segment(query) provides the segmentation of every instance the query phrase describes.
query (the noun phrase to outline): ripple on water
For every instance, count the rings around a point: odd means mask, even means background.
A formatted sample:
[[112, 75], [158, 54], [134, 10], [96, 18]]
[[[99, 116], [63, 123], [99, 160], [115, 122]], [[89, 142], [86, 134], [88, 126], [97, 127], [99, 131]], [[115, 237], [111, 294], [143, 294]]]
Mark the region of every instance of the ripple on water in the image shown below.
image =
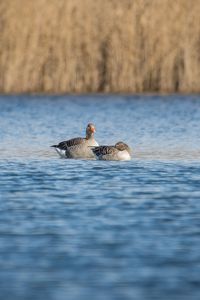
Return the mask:
[[[22, 98], [0, 98], [0, 125], [3, 129], [0, 133], [1, 142], [0, 149], [0, 254], [0, 281], [1, 295], [3, 299], [67, 299], [86, 299], [90, 298], [115, 300], [120, 299], [199, 299], [199, 278], [200, 268], [199, 235], [200, 221], [199, 217], [200, 203], [199, 181], [200, 177], [199, 151], [200, 147], [200, 103], [197, 98], [183, 97], [148, 97], [148, 101], [142, 97], [106, 97], [94, 96], [92, 100], [86, 96], [81, 99], [69, 96], [66, 101], [65, 97], [30, 99]], [[59, 159], [49, 146], [68, 137], [83, 134], [82, 126], [92, 120], [97, 126], [97, 140], [104, 144], [108, 142], [113, 143], [121, 138], [133, 147], [134, 158], [129, 162], [108, 162]], [[104, 111], [112, 111], [108, 119]]]

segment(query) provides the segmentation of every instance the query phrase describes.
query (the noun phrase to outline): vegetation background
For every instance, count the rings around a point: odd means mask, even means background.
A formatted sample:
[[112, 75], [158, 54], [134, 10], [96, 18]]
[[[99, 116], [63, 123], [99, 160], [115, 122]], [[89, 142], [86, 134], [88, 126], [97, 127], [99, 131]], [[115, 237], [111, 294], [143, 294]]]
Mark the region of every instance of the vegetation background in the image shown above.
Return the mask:
[[0, 0], [0, 93], [58, 93], [123, 92], [129, 93], [147, 92], [181, 92], [185, 93], [200, 92], [200, 0], [63, 0]]

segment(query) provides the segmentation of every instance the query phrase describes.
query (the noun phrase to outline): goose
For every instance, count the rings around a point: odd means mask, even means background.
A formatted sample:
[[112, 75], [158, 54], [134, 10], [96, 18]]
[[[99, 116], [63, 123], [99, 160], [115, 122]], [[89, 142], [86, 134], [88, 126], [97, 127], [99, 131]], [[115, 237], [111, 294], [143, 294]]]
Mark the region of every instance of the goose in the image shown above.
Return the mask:
[[121, 161], [126, 160], [130, 160], [131, 158], [131, 150], [128, 145], [123, 142], [119, 141], [121, 142], [117, 142], [114, 146], [102, 146], [92, 147], [92, 150], [97, 159], [102, 160], [117, 160]]
[[86, 137], [84, 138], [79, 137], [71, 139], [66, 141], [60, 142], [60, 143], [56, 145], [52, 145], [51, 147], [55, 148], [55, 149], [60, 156], [60, 157], [69, 158], [84, 158], [88, 159], [91, 158], [95, 158], [95, 156], [92, 151], [90, 147], [94, 147], [98, 146], [98, 144], [94, 138], [94, 134], [96, 130], [94, 125], [90, 122], [87, 126], [86, 131]]

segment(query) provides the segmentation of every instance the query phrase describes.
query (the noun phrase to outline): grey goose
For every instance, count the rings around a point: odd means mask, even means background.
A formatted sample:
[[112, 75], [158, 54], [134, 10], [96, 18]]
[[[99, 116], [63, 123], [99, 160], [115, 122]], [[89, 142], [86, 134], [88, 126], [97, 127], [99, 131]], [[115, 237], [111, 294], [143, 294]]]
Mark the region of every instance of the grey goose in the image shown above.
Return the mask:
[[61, 157], [70, 158], [87, 158], [85, 159], [95, 158], [95, 156], [91, 148], [92, 147], [98, 146], [98, 144], [95, 139], [94, 136], [95, 130], [96, 132], [95, 126], [91, 123], [90, 122], [87, 126], [86, 131], [86, 137], [84, 138], [79, 137], [64, 141], [56, 145], [52, 145], [51, 147], [54, 147], [57, 152]]
[[92, 150], [95, 155], [97, 159], [102, 160], [118, 160], [116, 161], [130, 160], [131, 158], [131, 150], [129, 146], [123, 142], [118, 142], [113, 146], [102, 146], [92, 147]]

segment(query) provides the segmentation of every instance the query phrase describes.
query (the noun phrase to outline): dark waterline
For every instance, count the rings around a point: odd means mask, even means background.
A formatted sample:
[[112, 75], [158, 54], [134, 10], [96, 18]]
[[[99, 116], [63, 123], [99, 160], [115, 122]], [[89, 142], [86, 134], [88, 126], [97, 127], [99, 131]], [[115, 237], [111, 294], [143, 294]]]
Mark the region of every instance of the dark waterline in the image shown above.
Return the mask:
[[[1, 299], [40, 299], [60, 300], [69, 299], [118, 299], [153, 299], [199, 299], [200, 269], [200, 187], [200, 97], [196, 96], [93, 96], [48, 97], [26, 96], [0, 97], [0, 221], [0, 289]], [[97, 126], [96, 140], [102, 144], [112, 144], [119, 140], [125, 140], [133, 149], [133, 160], [129, 162], [106, 162], [59, 159], [49, 145], [67, 138], [84, 135], [85, 125], [92, 120]]]

